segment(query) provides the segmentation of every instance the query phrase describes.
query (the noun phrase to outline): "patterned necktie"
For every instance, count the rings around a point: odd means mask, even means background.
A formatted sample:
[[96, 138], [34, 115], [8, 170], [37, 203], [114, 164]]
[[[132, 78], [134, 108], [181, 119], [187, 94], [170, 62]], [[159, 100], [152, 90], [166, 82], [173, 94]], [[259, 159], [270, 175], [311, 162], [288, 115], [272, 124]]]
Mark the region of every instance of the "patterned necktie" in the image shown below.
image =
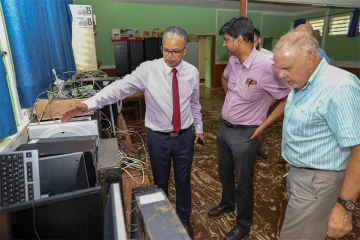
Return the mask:
[[174, 129], [175, 132], [179, 132], [181, 129], [181, 125], [180, 106], [179, 93], [178, 84], [178, 80], [176, 75], [177, 71], [176, 67], [172, 69], [173, 74], [172, 83], [173, 104], [173, 115], [172, 122]]

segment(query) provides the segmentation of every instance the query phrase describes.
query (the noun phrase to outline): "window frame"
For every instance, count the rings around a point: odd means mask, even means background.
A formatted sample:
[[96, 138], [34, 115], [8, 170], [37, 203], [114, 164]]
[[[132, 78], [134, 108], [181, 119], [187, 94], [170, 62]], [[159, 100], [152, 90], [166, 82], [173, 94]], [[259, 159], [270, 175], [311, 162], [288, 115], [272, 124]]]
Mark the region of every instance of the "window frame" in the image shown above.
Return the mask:
[[313, 28], [314, 31], [319, 29], [314, 29], [313, 25], [309, 22], [312, 21], [323, 20], [322, 31], [320, 31], [320, 36], [322, 37], [325, 31], [325, 21], [326, 21], [325, 17], [319, 17], [315, 18], [311, 18], [306, 20], [306, 23], [311, 24]]
[[14, 118], [16, 122], [17, 129], [17, 133], [13, 135], [0, 140], [0, 152], [7, 151], [14, 151], [18, 145], [27, 140], [27, 133], [26, 128], [30, 121], [28, 116], [24, 114], [29, 109], [21, 109], [20, 102], [16, 82], [16, 78], [11, 50], [7, 33], [3, 12], [2, 6], [0, 3], [0, 45], [1, 51], [6, 52], [6, 55], [3, 56], [1, 60], [4, 62], [4, 66], [6, 70], [7, 87], [8, 87], [13, 110], [14, 112]]
[[2, 57], [5, 66], [6, 72], [6, 76], [11, 99], [12, 105], [14, 112], [16, 124], [18, 125], [22, 124], [23, 120], [24, 120], [21, 108], [18, 94], [17, 90], [15, 73], [14, 69], [13, 60], [10, 47], [6, 28], [2, 7], [0, 5], [0, 42], [1, 50], [6, 52], [6, 55]]
[[[332, 16], [331, 15], [329, 19], [328, 36], [340, 36], [347, 35], [348, 31], [353, 15], [352, 13], [343, 13], [341, 14], [337, 14]], [[345, 16], [349, 16], [349, 23], [347, 27], [347, 31], [345, 32], [331, 32], [331, 28], [332, 24], [334, 18], [342, 17]]]

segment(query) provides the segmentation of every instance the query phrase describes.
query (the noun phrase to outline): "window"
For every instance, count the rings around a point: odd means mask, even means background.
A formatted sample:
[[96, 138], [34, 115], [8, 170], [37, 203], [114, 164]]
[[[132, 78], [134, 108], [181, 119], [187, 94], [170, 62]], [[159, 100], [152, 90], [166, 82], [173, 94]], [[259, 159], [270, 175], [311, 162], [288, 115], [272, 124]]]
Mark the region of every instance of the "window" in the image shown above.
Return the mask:
[[313, 28], [314, 31], [318, 30], [320, 32], [320, 36], [322, 36], [324, 27], [324, 23], [325, 19], [323, 18], [318, 18], [316, 19], [311, 19], [307, 20], [307, 23], [311, 24]]
[[330, 18], [330, 24], [329, 35], [346, 35], [348, 32], [349, 27], [351, 18], [351, 14], [345, 14], [341, 15], [337, 15]]

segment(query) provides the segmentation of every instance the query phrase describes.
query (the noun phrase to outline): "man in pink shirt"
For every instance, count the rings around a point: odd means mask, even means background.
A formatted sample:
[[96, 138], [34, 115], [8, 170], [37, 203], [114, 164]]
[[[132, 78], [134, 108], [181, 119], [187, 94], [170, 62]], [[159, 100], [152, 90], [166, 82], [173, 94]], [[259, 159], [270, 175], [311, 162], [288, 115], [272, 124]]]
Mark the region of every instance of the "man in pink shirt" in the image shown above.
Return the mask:
[[[218, 216], [226, 212], [234, 211], [236, 198], [237, 214], [235, 227], [226, 235], [224, 239], [241, 239], [249, 233], [253, 218], [254, 199], [253, 180], [255, 162], [262, 135], [266, 128], [283, 116], [286, 98], [291, 89], [286, 82], [279, 80], [278, 71], [274, 65], [273, 60], [257, 51], [253, 46], [254, 30], [251, 20], [245, 17], [238, 17], [232, 19], [223, 26], [218, 33], [224, 37], [223, 45], [231, 56], [222, 77], [222, 83], [226, 92], [226, 96], [222, 111], [223, 122], [219, 129], [217, 138], [218, 152], [218, 169], [223, 190], [220, 204], [207, 211], [210, 216]], [[273, 98], [281, 101], [270, 115], [266, 118], [268, 109]], [[237, 182], [235, 187], [235, 173]]]

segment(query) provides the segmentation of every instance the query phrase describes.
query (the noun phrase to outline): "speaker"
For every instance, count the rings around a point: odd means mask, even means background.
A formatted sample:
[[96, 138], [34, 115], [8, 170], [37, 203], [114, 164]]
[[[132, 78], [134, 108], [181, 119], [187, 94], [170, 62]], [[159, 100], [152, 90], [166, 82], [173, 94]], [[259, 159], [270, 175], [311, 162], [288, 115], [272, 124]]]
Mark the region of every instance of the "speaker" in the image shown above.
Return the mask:
[[162, 44], [162, 38], [159, 38], [151, 37], [149, 38], [144, 38], [144, 42], [145, 58], [146, 61], [150, 60], [154, 60], [162, 57], [162, 54], [160, 48]]
[[116, 70], [116, 76], [121, 77], [122, 77], [130, 73], [130, 69], [128, 55], [128, 46], [127, 41], [118, 41], [120, 42], [115, 42], [113, 43], [114, 47], [114, 51]]
[[144, 58], [143, 41], [128, 41], [129, 46], [130, 58], [130, 72], [134, 71], [145, 59]]

